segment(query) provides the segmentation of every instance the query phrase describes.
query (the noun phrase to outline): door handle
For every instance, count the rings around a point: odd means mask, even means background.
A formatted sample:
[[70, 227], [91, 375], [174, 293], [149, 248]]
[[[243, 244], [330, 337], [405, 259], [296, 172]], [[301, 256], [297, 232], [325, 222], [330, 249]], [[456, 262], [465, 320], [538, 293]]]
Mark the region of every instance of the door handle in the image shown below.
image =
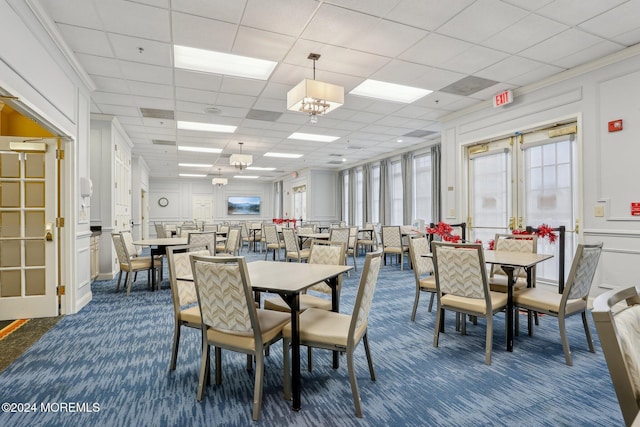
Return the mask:
[[53, 223], [46, 223], [45, 228], [45, 240], [48, 241], [52, 241], [53, 239]]

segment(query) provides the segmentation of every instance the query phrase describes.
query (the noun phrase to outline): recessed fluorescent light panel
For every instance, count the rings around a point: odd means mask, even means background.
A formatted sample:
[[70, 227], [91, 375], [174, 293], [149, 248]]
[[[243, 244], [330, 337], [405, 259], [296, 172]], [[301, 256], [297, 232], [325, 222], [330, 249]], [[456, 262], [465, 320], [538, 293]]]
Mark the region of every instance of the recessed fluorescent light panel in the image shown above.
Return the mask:
[[411, 103], [431, 93], [431, 90], [424, 89], [368, 79], [362, 83], [351, 91], [348, 93], [355, 95], [384, 100], [405, 103]]
[[178, 166], [183, 167], [205, 168], [210, 168], [214, 166], [212, 164], [208, 164], [190, 163], [179, 163]]
[[180, 173], [179, 176], [182, 177], [205, 177], [208, 175], [204, 174], [194, 174], [184, 173]]
[[274, 167], [258, 167], [250, 166], [245, 169], [249, 170], [268, 171], [273, 171], [277, 169]]
[[232, 133], [236, 131], [236, 126], [207, 123], [198, 122], [178, 121], [177, 124], [177, 128], [181, 130], [186, 130], [205, 131], [209, 132]]
[[174, 61], [175, 67], [185, 69], [210, 73], [262, 80], [267, 80], [275, 68], [276, 62], [248, 57], [219, 52], [183, 46], [174, 45]]
[[259, 176], [253, 175], [236, 175], [238, 176], [234, 176], [234, 178], [241, 179], [255, 179], [259, 178]]
[[340, 138], [335, 136], [322, 135], [302, 133], [293, 133], [287, 138], [289, 139], [304, 140], [308, 141], [323, 142], [332, 142]]
[[178, 146], [178, 151], [194, 152], [211, 153], [221, 153], [223, 149], [217, 148], [196, 147], [188, 146]]
[[282, 153], [272, 152], [268, 152], [264, 154], [264, 157], [268, 157], [287, 158], [298, 158], [303, 157], [303, 154]]

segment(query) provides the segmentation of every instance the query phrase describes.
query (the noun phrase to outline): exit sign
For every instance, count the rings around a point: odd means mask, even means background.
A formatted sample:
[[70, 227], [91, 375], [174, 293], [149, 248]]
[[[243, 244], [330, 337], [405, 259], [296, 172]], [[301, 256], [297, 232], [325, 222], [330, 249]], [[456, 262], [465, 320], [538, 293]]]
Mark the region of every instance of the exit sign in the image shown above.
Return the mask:
[[511, 90], [507, 90], [495, 95], [493, 99], [493, 107], [497, 107], [508, 104], [513, 102], [513, 94]]

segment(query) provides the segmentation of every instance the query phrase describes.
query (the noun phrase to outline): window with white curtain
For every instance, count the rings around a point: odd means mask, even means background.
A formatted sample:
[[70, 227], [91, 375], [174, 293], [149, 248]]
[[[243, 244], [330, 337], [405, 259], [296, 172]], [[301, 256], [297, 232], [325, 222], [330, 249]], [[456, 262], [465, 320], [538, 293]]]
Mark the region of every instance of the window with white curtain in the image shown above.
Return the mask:
[[380, 196], [380, 166], [376, 165], [371, 168], [371, 181], [372, 196], [371, 201], [372, 205], [371, 220], [374, 223], [379, 223]]
[[391, 225], [403, 225], [403, 189], [401, 165], [400, 161], [391, 162], [390, 170], [391, 168], [391, 199], [392, 203], [391, 210]]
[[348, 223], [349, 213], [349, 176], [347, 171], [343, 172], [343, 177], [342, 186], [343, 184], [342, 199], [343, 205], [342, 220]]
[[413, 219], [423, 219], [427, 225], [432, 221], [432, 163], [431, 154], [428, 153], [423, 155], [415, 156], [413, 160], [413, 212]]
[[356, 184], [355, 191], [356, 189], [355, 200], [355, 226], [363, 226], [363, 207], [363, 171], [359, 168], [356, 172]]

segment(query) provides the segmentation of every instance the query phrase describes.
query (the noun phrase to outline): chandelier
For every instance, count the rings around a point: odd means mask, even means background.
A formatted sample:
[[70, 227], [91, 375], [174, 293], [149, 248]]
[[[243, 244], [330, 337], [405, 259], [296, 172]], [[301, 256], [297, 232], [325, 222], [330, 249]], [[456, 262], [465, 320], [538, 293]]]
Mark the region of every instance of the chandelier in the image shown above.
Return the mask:
[[239, 142], [240, 148], [240, 154], [232, 154], [230, 157], [230, 165], [241, 170], [252, 164], [253, 157], [250, 155], [242, 154], [242, 150], [243, 142]]
[[336, 85], [315, 80], [315, 64], [321, 55], [311, 52], [307, 58], [313, 60], [313, 80], [305, 79], [287, 93], [287, 109], [291, 111], [303, 112], [309, 115], [312, 123], [317, 123], [317, 115], [322, 115], [334, 110], [344, 104], [344, 88]]
[[220, 187], [224, 185], [227, 185], [228, 181], [228, 179], [226, 178], [222, 178], [221, 175], [221, 169], [219, 168], [218, 176], [214, 177], [212, 180], [212, 184], [217, 186]]

